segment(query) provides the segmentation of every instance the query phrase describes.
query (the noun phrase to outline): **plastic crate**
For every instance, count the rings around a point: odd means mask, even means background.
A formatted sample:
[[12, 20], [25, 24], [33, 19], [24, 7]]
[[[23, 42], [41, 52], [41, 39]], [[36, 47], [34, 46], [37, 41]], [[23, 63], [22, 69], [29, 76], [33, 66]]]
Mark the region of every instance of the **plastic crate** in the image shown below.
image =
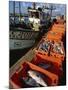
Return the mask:
[[[63, 75], [63, 71], [62, 67], [60, 68], [56, 67], [54, 64], [54, 63], [48, 61], [40, 58], [37, 54], [36, 57], [35, 56], [31, 62], [36, 65], [39, 66], [44, 69], [49, 71], [50, 72], [54, 73], [55, 74], [59, 76], [57, 77], [61, 78]], [[41, 65], [42, 65], [42, 66], [41, 67]]]
[[45, 79], [44, 77], [45, 82], [47, 82], [48, 86], [53, 86], [58, 85], [58, 80], [59, 80], [57, 75], [48, 71], [49, 70], [45, 70], [42, 68], [29, 62], [26, 62], [30, 67], [32, 70], [35, 70], [45, 75]]
[[[54, 44], [53, 44], [52, 49], [50, 50], [50, 54], [52, 56], [60, 59], [61, 61], [64, 61], [64, 58], [65, 58], [65, 51], [64, 50], [63, 42], [62, 41], [57, 41], [57, 42], [55, 41]], [[61, 48], [60, 50], [58, 49]], [[60, 45], [60, 46], [59, 45]], [[57, 49], [57, 50], [56, 50]], [[59, 50], [59, 51], [58, 50]], [[60, 51], [61, 50], [61, 51]], [[62, 53], [61, 52], [62, 52]]]
[[[54, 42], [54, 40], [59, 41], [57, 40], [62, 40], [63, 36], [61, 33], [53, 32], [54, 31], [49, 31], [47, 34], [46, 38], [49, 40], [53, 40]], [[44, 36], [45, 38], [45, 35]]]
[[12, 83], [13, 88], [17, 89], [15, 88], [19, 89], [18, 88], [26, 88], [28, 86], [25, 87], [25, 84], [23, 83], [21, 83], [20, 79], [21, 77], [25, 77], [26, 79], [27, 75], [27, 71], [29, 70], [33, 70], [41, 73], [45, 76], [44, 81], [48, 84], [46, 85], [50, 86], [54, 85], [52, 86], [57, 85], [58, 85], [58, 76], [57, 75], [50, 72], [41, 68], [40, 67], [33, 64], [29, 62], [24, 62], [22, 65], [22, 69], [18, 71], [15, 72], [12, 76], [10, 80], [11, 85]]
[[53, 27], [57, 27], [60, 28], [58, 27], [65, 28], [65, 24], [61, 24], [57, 23], [59, 24], [54, 24]]
[[54, 66], [58, 68], [62, 68], [62, 61], [58, 58], [52, 56], [44, 55], [37, 53], [36, 55], [38, 59], [38, 60], [43, 59], [43, 60], [51, 63], [55, 65]]
[[[40, 54], [48, 55], [50, 50], [50, 43], [51, 43], [51, 40], [45, 39], [43, 37], [35, 49], [34, 49], [35, 50], [35, 53], [40, 53]], [[46, 46], [47, 44], [48, 46]], [[46, 48], [47, 47], [47, 49]], [[45, 46], [46, 46], [46, 47]]]

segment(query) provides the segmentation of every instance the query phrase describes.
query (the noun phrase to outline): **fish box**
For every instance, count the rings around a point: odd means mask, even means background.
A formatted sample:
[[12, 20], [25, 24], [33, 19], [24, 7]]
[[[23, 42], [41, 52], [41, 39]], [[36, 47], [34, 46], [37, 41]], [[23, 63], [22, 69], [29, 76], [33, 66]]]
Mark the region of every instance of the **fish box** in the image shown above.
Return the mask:
[[65, 31], [65, 28], [59, 27], [55, 27], [55, 26], [51, 28], [51, 32], [53, 30], [59, 30], [57, 31], [61, 30], [59, 31]]
[[53, 24], [52, 29], [55, 29], [57, 28], [60, 29], [58, 28], [65, 29], [65, 26], [67, 25], [63, 24]]
[[57, 27], [60, 28], [58, 27], [65, 28], [65, 24], [54, 24], [53, 27]]
[[54, 25], [54, 27], [53, 25], [51, 29], [59, 29], [64, 30], [65, 29], [65, 25], [61, 27], [62, 26], [58, 26]]
[[43, 37], [35, 49], [35, 52], [38, 53], [46, 55], [50, 54], [49, 53], [50, 48], [51, 40], [45, 39]]
[[59, 68], [54, 65], [54, 63], [50, 62], [40, 58], [37, 53], [36, 58], [35, 56], [31, 62], [36, 65], [44, 69], [49, 71], [50, 72], [54, 73], [54, 74], [58, 75], [58, 76], [60, 80], [63, 75], [63, 71], [62, 67], [59, 67]]
[[58, 85], [58, 76], [57, 75], [50, 72], [41, 68], [41, 67], [35, 65], [29, 62], [25, 62], [18, 68], [20, 69], [17, 69], [15, 73], [11, 76], [10, 81], [10, 85], [11, 83], [12, 87], [16, 89], [17, 87], [17, 89], [20, 88], [27, 88], [31, 86], [26, 86], [24, 82], [21, 81], [21, 78], [25, 78], [29, 75], [26, 73], [30, 70], [33, 70], [38, 72], [44, 75], [45, 76], [44, 79], [45, 83], [46, 82], [48, 86], [51, 86]]
[[49, 40], [54, 40], [52, 41], [57, 40], [62, 40], [63, 36], [61, 33], [53, 32], [54, 31], [49, 31], [47, 34], [46, 38]]
[[57, 28], [50, 30], [57, 33], [61, 33], [63, 36], [65, 34], [65, 30], [64, 29]]
[[36, 65], [29, 62], [26, 62], [30, 67], [32, 70], [35, 70], [45, 75], [45, 78], [44, 79], [48, 86], [53, 86], [58, 85], [58, 76], [56, 74], [52, 73], [47, 70], [45, 70], [42, 68]]
[[54, 64], [54, 66], [58, 68], [62, 68], [62, 60], [61, 62], [60, 58], [57, 58], [52, 56], [44, 55], [37, 53], [36, 55], [39, 61], [41, 59], [47, 62], [49, 62], [53, 64]]
[[64, 29], [65, 27], [65, 25], [60, 26], [58, 25], [54, 25], [53, 24], [52, 29]]
[[64, 20], [63, 19], [59, 20], [61, 19], [57, 19], [57, 22], [60, 24], [64, 24]]
[[65, 35], [65, 26], [64, 28], [62, 27], [53, 26], [51, 29], [51, 31], [55, 32], [60, 33], [63, 35]]
[[53, 45], [51, 50], [50, 51], [50, 55], [54, 57], [58, 58], [62, 61], [64, 61], [65, 53], [63, 43], [62, 41], [56, 41], [58, 42], [55, 41]]

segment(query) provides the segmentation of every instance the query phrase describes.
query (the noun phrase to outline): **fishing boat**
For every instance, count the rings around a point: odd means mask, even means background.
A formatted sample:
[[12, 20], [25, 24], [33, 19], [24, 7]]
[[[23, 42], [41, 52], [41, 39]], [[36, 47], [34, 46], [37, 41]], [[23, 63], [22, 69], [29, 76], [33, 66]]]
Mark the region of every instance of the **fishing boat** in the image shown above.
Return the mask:
[[9, 47], [10, 45], [10, 50], [15, 50], [19, 49], [28, 48], [34, 45], [34, 44], [40, 33], [41, 32], [42, 33], [47, 32], [48, 29], [51, 24], [50, 19], [51, 21], [51, 17], [48, 13], [46, 14], [43, 9], [39, 7], [40, 8], [36, 8], [36, 3], [33, 3], [33, 8], [29, 7], [28, 7], [27, 11], [28, 9], [28, 14], [26, 14], [22, 15], [21, 12], [21, 2], [19, 2], [19, 14], [15, 13], [15, 5], [15, 1], [13, 1], [13, 8], [14, 12], [13, 10], [14, 13], [12, 14], [10, 14], [9, 23], [10, 21], [10, 32], [9, 30], [10, 37], [9, 35], [10, 40], [10, 44]]
[[[28, 48], [32, 46], [35, 42], [35, 40], [38, 36], [38, 31], [33, 31], [28, 24], [27, 26], [25, 22], [25, 18], [26, 16], [27, 18], [29, 17], [25, 15], [25, 16], [22, 16], [20, 11], [20, 7], [21, 7], [19, 2], [19, 14], [15, 14], [15, 0], [13, 3], [14, 10], [14, 14], [10, 14], [10, 28], [9, 35], [10, 33], [9, 37], [10, 39], [10, 43], [9, 47], [10, 45], [10, 50], [18, 50], [16, 49], [20, 50], [18, 49]], [[23, 18], [24, 20], [22, 20]], [[21, 23], [21, 21], [22, 21], [22, 22]]]

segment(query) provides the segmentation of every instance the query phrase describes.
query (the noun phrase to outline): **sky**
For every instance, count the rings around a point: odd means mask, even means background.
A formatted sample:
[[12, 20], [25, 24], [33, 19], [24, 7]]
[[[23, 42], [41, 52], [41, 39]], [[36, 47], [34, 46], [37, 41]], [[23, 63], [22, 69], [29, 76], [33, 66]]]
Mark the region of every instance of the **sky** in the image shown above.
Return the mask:
[[[37, 7], [41, 6], [39, 7], [45, 6], [50, 7], [52, 5], [57, 9], [53, 10], [52, 16], [53, 15], [54, 16], [58, 14], [65, 15], [66, 4], [65, 6], [65, 4], [52, 4], [40, 3], [36, 3], [36, 7]], [[27, 13], [25, 14], [29, 13], [27, 11], [27, 7], [30, 7], [28, 6], [32, 7], [32, 2], [26, 2], [20, 1], [21, 3], [21, 12], [22, 14]], [[9, 1], [9, 13], [13, 13], [13, 1]], [[19, 2], [17, 1], [15, 1], [15, 8], [16, 6], [15, 12], [18, 13], [19, 13]]]

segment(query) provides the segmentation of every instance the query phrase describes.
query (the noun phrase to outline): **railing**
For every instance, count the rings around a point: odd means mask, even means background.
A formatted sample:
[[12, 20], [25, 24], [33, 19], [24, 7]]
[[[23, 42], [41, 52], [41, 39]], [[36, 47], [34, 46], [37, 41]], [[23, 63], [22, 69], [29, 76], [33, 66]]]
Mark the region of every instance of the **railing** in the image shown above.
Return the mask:
[[10, 33], [10, 37], [9, 35], [10, 39], [19, 40], [35, 40], [38, 36], [39, 32], [37, 31], [33, 31], [29, 29], [20, 29], [16, 28], [18, 29], [11, 29], [9, 33]]

